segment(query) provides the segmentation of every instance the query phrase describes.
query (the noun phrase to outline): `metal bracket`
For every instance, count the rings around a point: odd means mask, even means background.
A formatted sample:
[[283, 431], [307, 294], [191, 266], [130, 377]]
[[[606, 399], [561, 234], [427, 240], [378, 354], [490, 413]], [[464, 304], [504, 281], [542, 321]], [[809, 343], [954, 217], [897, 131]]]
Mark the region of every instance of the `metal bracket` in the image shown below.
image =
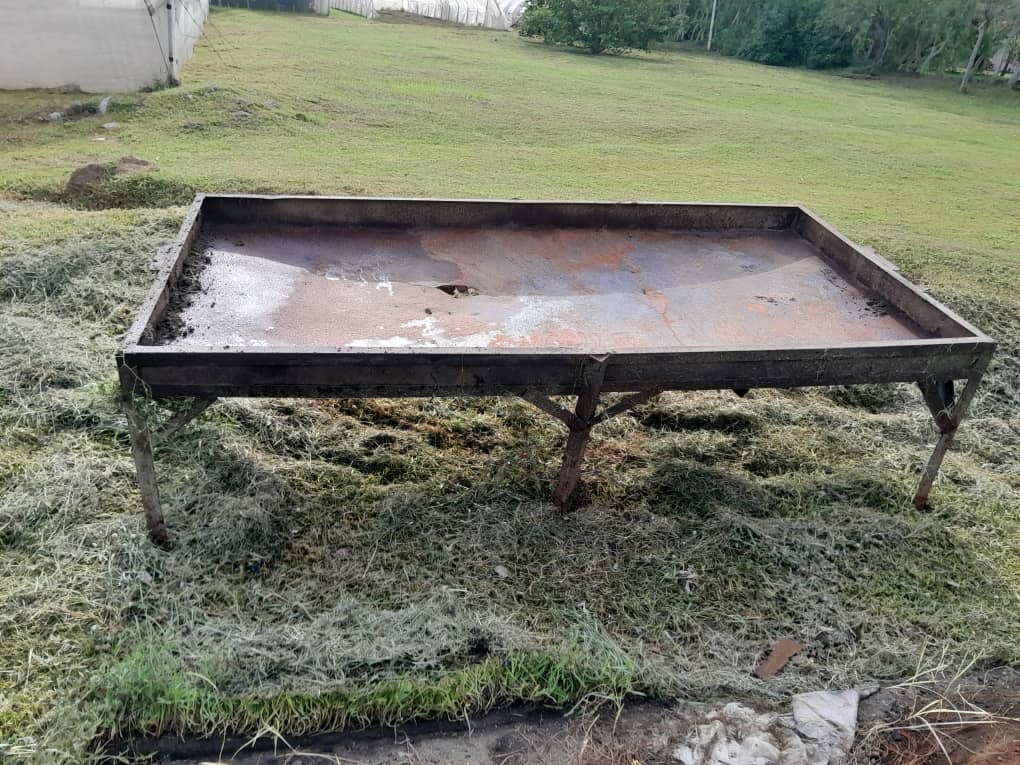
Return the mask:
[[611, 406], [607, 407], [586, 422], [582, 421], [575, 412], [570, 411], [543, 394], [537, 392], [529, 391], [519, 394], [520, 398], [530, 403], [542, 411], [559, 420], [570, 429], [578, 429], [586, 427], [593, 427], [628, 411], [633, 408], [661, 394], [664, 390], [658, 389], [651, 389], [630, 394]]
[[197, 398], [193, 400], [189, 409], [179, 412], [157, 429], [150, 434], [150, 439], [154, 447], [159, 446], [182, 428], [201, 414], [219, 399], [215, 397], [210, 398]]
[[569, 430], [568, 438], [553, 500], [562, 511], [567, 511], [573, 506], [576, 488], [580, 478], [580, 469], [592, 428], [649, 400], [662, 393], [664, 389], [654, 388], [630, 394], [596, 414], [601, 389], [610, 357], [606, 356], [592, 356], [585, 360], [579, 370], [577, 386], [579, 391], [574, 412], [570, 411], [540, 392], [528, 391], [518, 394], [521, 398], [565, 424]]
[[592, 426], [602, 423], [648, 401], [662, 393], [662, 389], [656, 388], [631, 394], [618, 401], [617, 403], [606, 408], [591, 420]]
[[574, 429], [583, 426], [583, 424], [574, 413], [561, 406], [547, 396], [537, 392], [527, 391], [518, 395], [521, 398], [537, 408], [562, 422], [570, 429]]
[[953, 380], [944, 380], [929, 379], [917, 382], [925, 402], [941, 432], [945, 432], [956, 427], [958, 423], [954, 424], [955, 394]]

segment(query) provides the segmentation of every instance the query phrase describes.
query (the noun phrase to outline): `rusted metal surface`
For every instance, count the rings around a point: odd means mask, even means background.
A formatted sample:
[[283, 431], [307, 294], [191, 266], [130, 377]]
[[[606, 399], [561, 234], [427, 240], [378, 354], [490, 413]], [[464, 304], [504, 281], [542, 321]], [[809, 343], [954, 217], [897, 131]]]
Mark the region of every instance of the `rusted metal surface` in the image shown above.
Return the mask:
[[[157, 541], [167, 541], [152, 459], [153, 442], [200, 412], [216, 396], [327, 396], [520, 395], [567, 425], [570, 433], [555, 497], [562, 509], [571, 505], [591, 427], [666, 390], [731, 389], [741, 396], [753, 388], [917, 381], [942, 434], [922, 477], [914, 502], [923, 507], [940, 465], [994, 351], [994, 341], [899, 275], [887, 261], [855, 245], [803, 207], [749, 205], [235, 196], [196, 197], [173, 247], [161, 258], [156, 282], [116, 357], [124, 395], [200, 400], [151, 439], [142, 416], [129, 406], [129, 428], [150, 532]], [[632, 393], [597, 416], [599, 392]], [[553, 395], [578, 396], [573, 414], [549, 398]], [[953, 379], [968, 380], [959, 401], [952, 401]]]
[[779, 340], [789, 346], [918, 339], [932, 337], [895, 308], [863, 290], [794, 231], [704, 231], [494, 227], [419, 229], [228, 224], [206, 224], [196, 287], [172, 308], [159, 344], [182, 347], [209, 346], [251, 347], [322, 346], [357, 348], [554, 348], [601, 352], [633, 349], [762, 346]]
[[118, 354], [122, 386], [138, 394], [158, 396], [393, 396], [522, 393], [577, 394], [576, 369], [591, 352], [612, 354], [602, 390], [615, 392], [842, 384], [964, 378], [988, 359], [995, 343], [900, 276], [884, 259], [862, 250], [808, 211], [798, 206], [238, 196], [196, 197], [175, 244], [161, 260], [159, 276]]

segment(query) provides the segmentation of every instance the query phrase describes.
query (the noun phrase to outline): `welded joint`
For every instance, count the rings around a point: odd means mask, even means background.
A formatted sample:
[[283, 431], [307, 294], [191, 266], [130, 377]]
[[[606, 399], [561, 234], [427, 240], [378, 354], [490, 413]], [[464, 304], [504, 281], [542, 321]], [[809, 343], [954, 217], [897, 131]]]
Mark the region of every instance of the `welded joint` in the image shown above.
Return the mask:
[[[524, 400], [563, 423], [571, 432], [589, 430], [602, 420], [593, 416], [581, 416], [585, 407], [581, 406], [581, 411], [570, 411], [554, 401], [547, 395], [538, 391], [527, 390], [517, 395]], [[596, 403], [601, 389], [610, 355], [606, 354], [599, 356], [590, 356], [582, 361], [579, 366], [575, 388], [579, 404], [581, 398], [594, 396]]]
[[656, 388], [630, 394], [611, 406], [607, 407], [591, 418], [586, 420], [557, 403], [547, 396], [529, 390], [518, 396], [540, 410], [559, 420], [571, 430], [579, 430], [590, 429], [598, 425], [624, 413], [644, 403], [661, 394], [664, 390]]
[[601, 390], [610, 358], [610, 354], [591, 355], [582, 360], [578, 366], [577, 376], [573, 385], [575, 395], [584, 395], [593, 391], [597, 393]]
[[585, 424], [576, 414], [561, 406], [544, 394], [532, 391], [525, 391], [518, 396], [540, 410], [561, 421], [571, 430], [583, 428]]

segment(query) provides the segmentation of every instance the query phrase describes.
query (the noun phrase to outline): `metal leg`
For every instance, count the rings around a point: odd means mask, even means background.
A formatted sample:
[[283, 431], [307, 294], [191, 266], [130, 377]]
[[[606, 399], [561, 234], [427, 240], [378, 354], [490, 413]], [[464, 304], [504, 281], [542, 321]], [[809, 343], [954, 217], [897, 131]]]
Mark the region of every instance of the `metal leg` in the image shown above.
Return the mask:
[[941, 432], [941, 435], [919, 481], [913, 501], [916, 508], [922, 510], [928, 503], [929, 495], [944, 458], [977, 390], [981, 377], [968, 379], [965, 389], [954, 406], [951, 401], [952, 391], [951, 383], [944, 382], [935, 384], [925, 382], [921, 385], [926, 401]]
[[540, 410], [555, 418], [567, 426], [569, 433], [554, 495], [554, 502], [563, 513], [571, 510], [575, 501], [575, 494], [580, 478], [581, 467], [592, 429], [597, 425], [653, 398], [663, 391], [658, 388], [651, 388], [630, 394], [596, 415], [601, 390], [610, 356], [589, 356], [580, 367], [575, 390], [580, 390], [573, 413], [539, 391], [524, 391], [517, 394]]
[[589, 388], [581, 393], [576, 403], [575, 414], [578, 421], [571, 425], [557, 484], [554, 494], [554, 502], [562, 513], [570, 510], [574, 499], [574, 495], [580, 478], [581, 467], [593, 424], [592, 420], [598, 403], [599, 395], [599, 388]]
[[955, 435], [956, 429], [955, 428], [942, 433], [924, 470], [916, 490], [913, 502], [917, 509], [921, 509], [927, 506], [930, 492], [943, 460]]
[[123, 401], [123, 407], [127, 417], [131, 446], [136, 468], [138, 486], [141, 494], [144, 512], [150, 538], [154, 544], [163, 547], [169, 546], [170, 536], [163, 517], [153, 458], [152, 445], [148, 428], [143, 415], [128, 396]]
[[589, 356], [580, 367], [577, 383], [579, 393], [573, 415], [563, 418], [569, 429], [568, 438], [553, 500], [561, 512], [566, 512], [573, 508], [575, 492], [580, 479], [581, 466], [592, 429], [596, 423], [595, 413], [610, 356]]

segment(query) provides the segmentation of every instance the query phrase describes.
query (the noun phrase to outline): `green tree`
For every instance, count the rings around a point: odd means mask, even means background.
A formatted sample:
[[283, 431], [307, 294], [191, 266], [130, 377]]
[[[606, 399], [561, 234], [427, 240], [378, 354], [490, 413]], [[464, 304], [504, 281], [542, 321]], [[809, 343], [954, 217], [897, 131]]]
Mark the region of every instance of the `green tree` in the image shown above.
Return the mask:
[[847, 66], [852, 62], [854, 53], [850, 34], [830, 19], [825, 12], [826, 6], [824, 0], [768, 0], [755, 5], [744, 3], [745, 16], [755, 19], [753, 24], [737, 38], [732, 33], [725, 38], [724, 47], [735, 48], [735, 55], [765, 64], [789, 66], [805, 66], [818, 69]]
[[[1013, 67], [1020, 66], [1020, 0], [719, 0], [714, 47], [722, 53], [774, 65], [832, 68], [852, 65], [874, 71], [900, 71], [924, 74], [939, 68], [963, 71], [963, 88], [998, 55], [996, 74], [1007, 76], [1011, 87], [1020, 86], [1020, 76]], [[706, 43], [713, 0], [672, 0], [668, 3], [631, 0], [532, 0], [520, 27], [521, 33], [596, 51], [648, 46], [665, 25], [676, 40]], [[652, 36], [634, 39], [632, 31], [643, 26], [656, 31]]]
[[671, 15], [668, 3], [663, 0], [531, 0], [518, 24], [521, 35], [541, 37], [548, 43], [580, 47], [594, 54], [605, 52], [619, 52], [631, 49], [647, 50], [651, 43], [664, 39], [669, 32]]
[[798, 15], [797, 0], [788, 0], [768, 5], [759, 16], [738, 52], [740, 57], [765, 64], [787, 66], [802, 64], [802, 48], [798, 26]]

